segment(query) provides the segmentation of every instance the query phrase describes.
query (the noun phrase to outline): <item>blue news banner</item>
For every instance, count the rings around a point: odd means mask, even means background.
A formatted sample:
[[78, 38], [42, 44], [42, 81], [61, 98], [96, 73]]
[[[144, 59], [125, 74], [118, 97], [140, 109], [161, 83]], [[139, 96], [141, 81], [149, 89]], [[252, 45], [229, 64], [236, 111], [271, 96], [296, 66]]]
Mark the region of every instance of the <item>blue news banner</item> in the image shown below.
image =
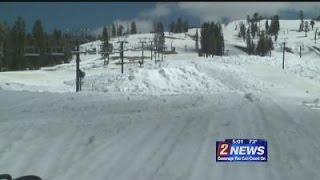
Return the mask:
[[267, 162], [268, 158], [268, 156], [267, 141], [263, 139], [227, 139], [224, 141], [216, 141], [216, 161], [219, 162], [225, 162], [242, 161]]

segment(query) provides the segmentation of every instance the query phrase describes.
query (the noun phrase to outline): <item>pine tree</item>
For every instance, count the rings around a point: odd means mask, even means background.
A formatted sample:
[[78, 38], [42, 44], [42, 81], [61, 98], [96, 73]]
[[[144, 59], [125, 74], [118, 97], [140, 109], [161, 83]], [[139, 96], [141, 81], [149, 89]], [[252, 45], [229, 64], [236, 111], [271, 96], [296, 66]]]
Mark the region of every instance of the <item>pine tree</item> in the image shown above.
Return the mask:
[[198, 29], [196, 30], [195, 39], [195, 44], [196, 42], [195, 46], [197, 53], [199, 50], [199, 40], [198, 33]]
[[5, 25], [0, 22], [0, 48], [1, 52], [0, 50], [0, 55], [3, 55], [3, 46], [5, 39], [6, 34], [4, 33], [6, 33], [5, 30]]
[[218, 39], [217, 42], [216, 49], [217, 47], [216, 55], [217, 55], [221, 56], [224, 55], [224, 38], [222, 29], [221, 24], [217, 24], [216, 27], [217, 25], [216, 35]]
[[117, 32], [116, 29], [115, 24], [112, 24], [112, 37], [116, 37], [117, 36]]
[[238, 37], [243, 37], [241, 38], [245, 39], [246, 29], [245, 25], [241, 22], [240, 25], [240, 31], [238, 35]]
[[268, 20], [266, 20], [265, 23], [265, 30], [268, 34], [269, 30], [269, 27]]
[[272, 39], [269, 35], [267, 38], [267, 49], [269, 53], [269, 56], [271, 56], [271, 50], [274, 49]]
[[130, 33], [132, 34], [136, 34], [137, 32], [137, 30], [135, 22], [133, 21], [131, 24], [131, 32]]
[[275, 34], [278, 34], [280, 30], [279, 16], [277, 15], [274, 16], [275, 24], [275, 29], [274, 30]]
[[303, 31], [304, 25], [304, 15], [302, 10], [299, 11], [300, 22], [301, 20], [299, 31]]
[[46, 50], [45, 43], [45, 36], [41, 21], [40, 20], [36, 20], [33, 26], [32, 34], [35, 42], [35, 46], [38, 48], [39, 48], [41, 54], [45, 53], [45, 48]]
[[271, 38], [272, 37], [267, 37], [264, 31], [260, 34], [256, 50], [256, 53], [261, 56], [270, 55], [271, 51], [273, 48], [273, 44]]
[[254, 39], [256, 34], [257, 32], [257, 28], [258, 30], [257, 25], [254, 20], [253, 22], [252, 20], [251, 24], [250, 28], [251, 26], [251, 34]]
[[248, 28], [246, 35], [246, 40], [247, 48], [247, 52], [249, 55], [254, 53], [254, 45], [252, 40], [251, 37], [249, 29]]
[[123, 35], [123, 31], [124, 27], [121, 25], [120, 24], [117, 30], [119, 30], [117, 32], [117, 36], [122, 36]]
[[157, 22], [154, 28], [155, 35], [154, 33], [154, 44], [157, 52], [163, 52], [164, 50], [165, 43], [164, 28], [163, 24], [161, 22]]
[[279, 16], [277, 15], [276, 15], [272, 17], [271, 20], [271, 24], [269, 28], [269, 33], [272, 35], [276, 35], [274, 36], [278, 35], [280, 28], [279, 20]]
[[171, 22], [169, 27], [169, 31], [173, 33], [176, 33], [176, 27], [175, 22]]
[[0, 22], [0, 44], [3, 44], [5, 39], [5, 25]]
[[62, 34], [61, 30], [55, 29], [54, 29], [53, 33], [52, 37], [53, 35], [53, 43], [55, 46], [59, 46], [63, 47], [64, 45], [62, 41]]
[[312, 29], [312, 31], [315, 23], [314, 20], [311, 20], [310, 23]]
[[183, 32], [183, 26], [182, 19], [180, 18], [178, 18], [176, 26], [176, 32], [179, 33]]
[[208, 38], [207, 37], [208, 23], [203, 23], [205, 24], [202, 24], [200, 33], [201, 35], [200, 42], [201, 46], [200, 55], [205, 54], [207, 58], [207, 42]]
[[201, 27], [201, 40], [200, 38], [201, 47], [200, 54], [205, 54], [206, 57], [208, 57], [208, 55], [223, 55], [224, 51], [224, 39], [221, 26], [220, 24], [216, 24], [213, 22], [205, 22]]
[[[103, 47], [102, 51], [104, 52], [107, 52], [109, 49], [109, 37], [108, 32], [106, 27], [103, 28], [102, 39], [102, 49]], [[105, 53], [102, 55], [105, 57], [107, 57], [107, 54]]]
[[185, 20], [183, 24], [183, 32], [188, 32], [189, 25], [187, 20]]
[[255, 23], [259, 21], [259, 15], [256, 11], [253, 15], [253, 20]]
[[[106, 59], [108, 56], [109, 57], [109, 48], [110, 49], [109, 45], [110, 47], [109, 42], [109, 37], [108, 30], [105, 26], [103, 29], [102, 38], [102, 52], [103, 52], [102, 56], [104, 59], [104, 66], [106, 62]], [[109, 62], [109, 58], [108, 57], [108, 63]]]
[[25, 62], [23, 56], [25, 44], [26, 32], [26, 28], [25, 21], [19, 16], [14, 24], [10, 33], [10, 46], [9, 48], [11, 52], [9, 58], [11, 61], [9, 65], [9, 69], [14, 70], [20, 70], [24, 69], [25, 65]]
[[[10, 65], [12, 61], [12, 44], [11, 39], [12, 41], [12, 35], [11, 30], [4, 22], [2, 28], [3, 28], [3, 32], [2, 30], [4, 36], [3, 37], [3, 46], [2, 53], [3, 51], [2, 64], [3, 70], [10, 70], [9, 64]], [[2, 71], [2, 67], [0, 70]]]
[[305, 37], [307, 37], [307, 33], [309, 30], [309, 25], [308, 21], [305, 21], [304, 31], [305, 33]]
[[211, 22], [209, 26], [208, 33], [207, 38], [208, 36], [208, 55], [209, 53], [212, 57], [215, 53], [216, 50], [217, 52], [217, 43], [218, 37], [216, 35], [216, 26], [214, 22]]
[[4, 23], [3, 25], [0, 21], [0, 72], [2, 69], [4, 65], [5, 67], [4, 54], [4, 48], [6, 34], [5, 29]]

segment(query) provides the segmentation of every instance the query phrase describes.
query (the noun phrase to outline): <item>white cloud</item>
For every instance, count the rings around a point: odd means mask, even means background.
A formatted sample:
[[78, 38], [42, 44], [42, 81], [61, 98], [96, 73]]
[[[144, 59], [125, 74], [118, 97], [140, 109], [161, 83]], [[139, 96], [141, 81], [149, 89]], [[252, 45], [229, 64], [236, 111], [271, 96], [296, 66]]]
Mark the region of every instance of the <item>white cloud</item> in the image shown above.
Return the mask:
[[[159, 18], [169, 16], [174, 14], [178, 14], [182, 16], [192, 16], [198, 18], [203, 21], [214, 20], [219, 20], [224, 17], [228, 17], [231, 20], [246, 19], [247, 15], [251, 15], [256, 12], [260, 14], [265, 16], [269, 16], [277, 14], [281, 10], [302, 10], [306, 12], [314, 12], [317, 16], [320, 9], [320, 2], [176, 2], [163, 2], [155, 4], [155, 7], [142, 12], [136, 17], [129, 20], [118, 20], [118, 23], [123, 25], [127, 29], [127, 24], [134, 20], [136, 22], [138, 31], [143, 32], [149, 32], [152, 28], [152, 21]], [[102, 28], [99, 29], [102, 31]]]
[[[133, 18], [135, 19], [127, 20], [118, 20], [114, 21], [115, 25], [122, 25], [124, 27], [124, 31], [126, 31], [129, 27], [129, 31], [131, 27], [131, 22], [134, 21], [135, 21], [137, 29], [137, 31], [143, 33], [150, 32], [152, 29], [152, 20], [137, 18]], [[94, 31], [93, 32], [94, 35], [97, 35], [102, 34], [103, 27], [99, 27], [101, 28], [98, 28]], [[111, 30], [111, 25], [109, 25], [108, 29]]]
[[228, 17], [232, 19], [245, 19], [247, 15], [257, 12], [260, 14], [268, 16], [273, 15], [279, 12], [279, 10], [298, 10], [311, 11], [315, 11], [320, 9], [320, 2], [179, 2], [178, 5], [179, 9], [183, 11], [183, 12], [192, 16], [198, 17], [202, 20], [216, 20], [222, 17]]
[[157, 3], [155, 7], [151, 9], [140, 13], [140, 16], [143, 17], [156, 17], [167, 16], [173, 13], [173, 7], [175, 7], [176, 3]]
[[130, 30], [130, 25], [133, 20], [136, 24], [137, 30], [139, 32], [150, 32], [150, 31], [152, 28], [152, 21], [147, 19], [135, 18], [134, 19], [128, 20], [118, 20], [114, 22], [118, 24], [118, 25], [122, 25], [126, 31], [128, 27]]

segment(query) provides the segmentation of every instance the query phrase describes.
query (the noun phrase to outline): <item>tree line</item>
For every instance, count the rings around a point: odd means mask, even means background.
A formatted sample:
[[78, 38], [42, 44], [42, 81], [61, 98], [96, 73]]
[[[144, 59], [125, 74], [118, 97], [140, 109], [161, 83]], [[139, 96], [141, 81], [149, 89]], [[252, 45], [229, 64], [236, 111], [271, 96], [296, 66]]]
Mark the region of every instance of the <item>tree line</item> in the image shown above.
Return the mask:
[[178, 17], [177, 22], [173, 22], [175, 21], [171, 22], [171, 24], [169, 26], [169, 32], [174, 33], [181, 33], [188, 32], [189, 25], [187, 20], [185, 20], [183, 21], [180, 17], [179, 19]]
[[[27, 69], [38, 69], [45, 66], [50, 66], [62, 63], [66, 63], [70, 61], [72, 57], [71, 51], [75, 44], [75, 40], [81, 36], [88, 41], [92, 40], [95, 38], [84, 34], [76, 35], [69, 33], [64, 33], [58, 29], [54, 29], [52, 33], [45, 32], [41, 20], [36, 20], [33, 25], [31, 32], [27, 32], [27, 27], [25, 21], [22, 17], [18, 17], [17, 19], [11, 27], [5, 24], [0, 22], [0, 71], [24, 70]], [[25, 54], [29, 54], [28, 56]]]
[[165, 50], [165, 41], [164, 26], [162, 22], [154, 22], [154, 26], [153, 29], [154, 35], [153, 42], [156, 52], [164, 52]]
[[[246, 43], [246, 50], [248, 54], [253, 55], [258, 55], [262, 56], [271, 55], [271, 51], [274, 47], [273, 46], [273, 42], [271, 37], [274, 36], [275, 41], [277, 41], [278, 34], [280, 29], [279, 18], [279, 16], [277, 15], [272, 16], [270, 25], [269, 26], [269, 22], [268, 18], [264, 18], [257, 13], [254, 13], [252, 17], [251, 18], [249, 14], [247, 17], [247, 27], [242, 21], [239, 25], [239, 30], [238, 37], [244, 38], [242, 39], [247, 42]], [[265, 26], [264, 31], [261, 27], [260, 21], [262, 20], [265, 19]], [[256, 38], [258, 39], [256, 45], [253, 40], [254, 39]]]
[[115, 37], [131, 34], [137, 34], [138, 30], [137, 32], [137, 27], [135, 21], [133, 21], [130, 23], [130, 27], [128, 27], [125, 31], [125, 27], [124, 26], [120, 24], [121, 25], [116, 25], [114, 22], [111, 26], [111, 37]]
[[[201, 56], [205, 55], [207, 58], [210, 54], [211, 56], [216, 55], [220, 56], [224, 54], [224, 40], [222, 28], [220, 24], [218, 23], [210, 22], [206, 22], [202, 24], [200, 32], [201, 36], [200, 42], [201, 46], [201, 48], [199, 54]], [[196, 37], [196, 49], [198, 45], [197, 44], [197, 34]]]

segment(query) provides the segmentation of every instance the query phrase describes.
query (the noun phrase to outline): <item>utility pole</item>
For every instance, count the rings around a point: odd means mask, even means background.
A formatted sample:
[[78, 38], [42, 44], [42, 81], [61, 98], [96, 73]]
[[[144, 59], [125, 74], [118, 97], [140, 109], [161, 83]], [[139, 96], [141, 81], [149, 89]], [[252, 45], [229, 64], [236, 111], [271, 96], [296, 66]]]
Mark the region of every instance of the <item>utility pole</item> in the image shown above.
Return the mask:
[[316, 28], [314, 39], [315, 40], [315, 44], [316, 44], [316, 40], [317, 32], [318, 28]]
[[124, 69], [123, 68], [124, 63], [123, 60], [124, 56], [123, 58], [123, 42], [120, 42], [120, 51], [121, 65], [121, 73], [123, 74]]
[[124, 56], [123, 55], [124, 51], [123, 46], [124, 48], [123, 44], [125, 43], [129, 43], [127, 41], [121, 40], [117, 42], [120, 43], [120, 52], [121, 66], [121, 73], [123, 74], [124, 70], [124, 66], [123, 68], [124, 65], [124, 61], [123, 63]]
[[76, 50], [78, 51], [76, 55], [76, 91], [77, 93], [80, 89], [80, 80], [79, 82], [80, 78], [80, 70], [79, 65], [80, 59], [79, 46], [79, 42], [77, 42], [77, 46]]
[[284, 37], [283, 46], [283, 50], [282, 48], [283, 52], [283, 56], [282, 69], [284, 69], [285, 61], [285, 51], [286, 39], [288, 38]]
[[80, 45], [78, 40], [76, 43], [76, 51], [72, 51], [73, 54], [76, 54], [76, 92], [81, 91], [81, 79], [83, 78], [82, 75], [80, 68], [80, 54], [84, 53], [85, 52], [80, 52]]
[[151, 55], [151, 61], [153, 59], [152, 54], [153, 56], [153, 42], [154, 41], [150, 40], [151, 48], [150, 47]]
[[139, 61], [139, 62], [141, 68], [144, 63], [144, 43], [146, 43], [146, 41], [140, 41], [141, 45], [142, 53], [141, 61]]
[[285, 45], [286, 43], [284, 41], [283, 46], [283, 58], [282, 69], [284, 69], [284, 65], [285, 51]]
[[163, 56], [165, 47], [163, 47], [161, 51], [161, 61], [163, 61]]

